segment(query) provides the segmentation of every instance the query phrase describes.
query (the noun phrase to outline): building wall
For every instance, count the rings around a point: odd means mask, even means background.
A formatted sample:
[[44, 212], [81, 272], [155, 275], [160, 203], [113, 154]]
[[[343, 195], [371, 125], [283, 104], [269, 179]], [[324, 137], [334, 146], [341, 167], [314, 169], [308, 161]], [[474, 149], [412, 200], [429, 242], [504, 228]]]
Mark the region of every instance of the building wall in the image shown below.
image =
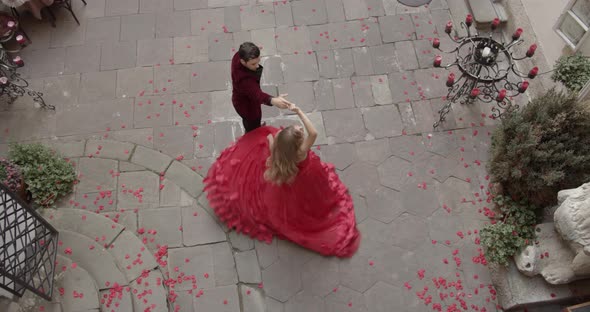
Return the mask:
[[552, 67], [556, 60], [562, 55], [569, 55], [573, 52], [559, 36], [554, 32], [553, 28], [566, 5], [568, 4], [569, 0], [521, 0], [536, 36], [539, 44], [542, 46], [548, 65]]

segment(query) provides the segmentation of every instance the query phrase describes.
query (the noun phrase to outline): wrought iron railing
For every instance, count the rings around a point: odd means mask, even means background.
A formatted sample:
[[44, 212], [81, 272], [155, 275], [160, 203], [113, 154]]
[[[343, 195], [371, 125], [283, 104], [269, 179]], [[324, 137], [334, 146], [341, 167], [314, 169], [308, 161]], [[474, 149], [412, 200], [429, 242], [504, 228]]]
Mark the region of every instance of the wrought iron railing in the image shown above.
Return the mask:
[[0, 183], [0, 287], [19, 297], [27, 290], [32, 292], [47, 300], [51, 300], [53, 289], [55, 267], [58, 244], [58, 231], [39, 215], [34, 209], [6, 187]]

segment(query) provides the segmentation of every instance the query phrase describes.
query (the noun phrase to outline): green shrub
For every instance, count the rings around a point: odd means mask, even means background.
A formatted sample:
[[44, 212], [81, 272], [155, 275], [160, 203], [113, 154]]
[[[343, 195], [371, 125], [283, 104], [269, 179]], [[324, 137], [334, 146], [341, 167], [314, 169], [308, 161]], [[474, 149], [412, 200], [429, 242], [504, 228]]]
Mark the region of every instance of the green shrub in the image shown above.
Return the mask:
[[557, 92], [553, 88], [543, 95], [534, 99], [520, 110], [507, 115], [493, 133], [488, 168], [494, 182], [501, 183], [505, 193], [509, 194], [517, 200], [526, 199], [539, 207], [555, 204], [559, 190], [577, 187], [590, 179], [590, 102], [579, 102], [575, 96]]
[[53, 205], [58, 198], [71, 192], [73, 186], [76, 179], [76, 175], [73, 166], [57, 153], [40, 144], [14, 144], [10, 146], [9, 159], [20, 167], [29, 191], [31, 192], [33, 200], [37, 205], [47, 207]]
[[568, 90], [575, 92], [580, 91], [590, 79], [590, 61], [587, 57], [577, 54], [569, 56], [562, 56], [557, 61], [554, 68], [555, 70], [551, 77], [554, 81], [558, 81], [564, 84]]
[[537, 218], [533, 209], [525, 200], [518, 203], [506, 196], [495, 196], [494, 201], [500, 210], [499, 217], [500, 221], [494, 224], [487, 224], [480, 232], [481, 243], [484, 247], [485, 255], [488, 262], [507, 266], [509, 260], [519, 249], [532, 243], [535, 237], [534, 227], [537, 223]]

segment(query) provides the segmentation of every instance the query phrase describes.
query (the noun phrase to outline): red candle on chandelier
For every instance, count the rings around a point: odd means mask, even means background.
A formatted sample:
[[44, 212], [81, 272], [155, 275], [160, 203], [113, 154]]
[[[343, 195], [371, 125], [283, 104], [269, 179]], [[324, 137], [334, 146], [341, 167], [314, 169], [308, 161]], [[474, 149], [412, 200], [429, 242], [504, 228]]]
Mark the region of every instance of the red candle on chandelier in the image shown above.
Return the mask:
[[535, 67], [533, 68], [529, 71], [528, 76], [530, 79], [534, 79], [537, 75], [538, 73], [538, 69], [539, 71], [538, 67]]
[[499, 18], [494, 18], [493, 22], [492, 20], [491, 29], [493, 30], [497, 29], [498, 25], [499, 27], [500, 22]]
[[19, 34], [19, 35], [16, 36], [16, 40], [19, 44], [23, 44], [25, 41], [25, 40], [24, 36]]
[[527, 57], [532, 57], [534, 54], [537, 48], [537, 45], [536, 44], [532, 44], [527, 51], [526, 54]]
[[432, 44], [433, 48], [439, 48], [440, 44], [440, 42], [439, 38], [434, 38]]
[[512, 38], [514, 40], [518, 40], [522, 34], [523, 33], [523, 29], [521, 28], [519, 28], [513, 33]]
[[13, 60], [14, 63], [20, 67], [24, 66], [24, 62], [20, 56], [16, 56]]
[[501, 102], [505, 99], [506, 95], [506, 91], [507, 92], [505, 89], [501, 89], [498, 93], [497, 98], [496, 96], [496, 100], [497, 102]]
[[520, 85], [518, 89], [519, 92], [522, 93], [523, 93], [528, 89], [529, 83], [528, 81], [523, 81]]
[[435, 58], [433, 63], [434, 67], [440, 67], [442, 62], [442, 57], [439, 55], [438, 54]]
[[452, 87], [453, 83], [454, 85], [455, 79], [455, 75], [454, 73], [450, 73], [447, 79], [446, 84], [447, 87]]
[[473, 16], [471, 14], [467, 14], [465, 21], [465, 23], [469, 28], [472, 25], [473, 21]]
[[473, 88], [471, 91], [470, 96], [471, 98], [475, 98], [479, 95], [480, 91], [478, 88]]
[[448, 34], [450, 34], [452, 30], [453, 25], [452, 21], [448, 21], [445, 27], [445, 32]]

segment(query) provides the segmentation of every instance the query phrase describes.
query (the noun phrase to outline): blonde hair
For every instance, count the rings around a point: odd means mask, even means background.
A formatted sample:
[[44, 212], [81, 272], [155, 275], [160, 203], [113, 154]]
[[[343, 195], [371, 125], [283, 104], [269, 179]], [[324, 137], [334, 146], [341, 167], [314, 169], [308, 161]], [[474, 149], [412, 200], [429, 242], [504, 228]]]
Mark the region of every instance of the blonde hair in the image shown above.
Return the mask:
[[298, 172], [297, 164], [300, 159], [300, 148], [304, 140], [304, 136], [303, 132], [299, 131], [292, 126], [289, 126], [279, 132], [275, 139], [271, 149], [271, 155], [267, 158], [266, 163], [267, 170], [264, 173], [264, 179], [278, 185], [292, 182]]

